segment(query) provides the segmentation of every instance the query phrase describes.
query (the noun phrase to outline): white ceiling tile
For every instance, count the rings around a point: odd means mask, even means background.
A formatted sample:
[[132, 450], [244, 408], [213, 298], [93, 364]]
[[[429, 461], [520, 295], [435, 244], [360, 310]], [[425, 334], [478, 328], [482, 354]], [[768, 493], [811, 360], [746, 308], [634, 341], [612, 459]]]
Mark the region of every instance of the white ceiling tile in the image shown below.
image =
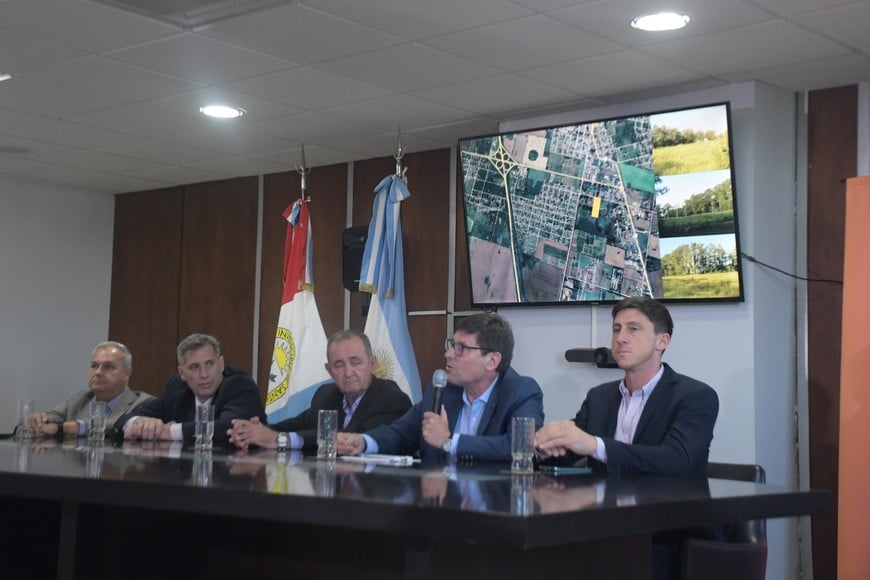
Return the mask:
[[0, 155], [7, 157], [20, 159], [27, 158], [39, 158], [65, 151], [70, 151], [70, 146], [49, 143], [2, 134], [2, 127], [0, 127]]
[[855, 84], [870, 79], [870, 54], [859, 54], [851, 53], [767, 69], [732, 74], [726, 76], [733, 81], [742, 81], [752, 79], [761, 80], [773, 85], [792, 89], [796, 91], [811, 90]]
[[286, 149], [295, 145], [290, 138], [284, 138], [255, 129], [246, 127], [214, 124], [198, 131], [182, 132], [166, 139], [172, 142], [197, 148], [206, 149], [234, 156], [254, 156], [278, 149]]
[[41, 82], [32, 82], [22, 75], [0, 83], [0, 107], [29, 113], [48, 118], [66, 117], [71, 115], [103, 108], [118, 104], [118, 100], [91, 94], [86, 94], [48, 85]]
[[[84, 125], [118, 131], [133, 135], [143, 136], [158, 140], [164, 137], [171, 137], [177, 134], [200, 130], [208, 124], [211, 120], [198, 113], [192, 112], [188, 115], [169, 113], [151, 107], [135, 105], [130, 105], [72, 116], [70, 120]], [[213, 120], [219, 122], [222, 120]]]
[[404, 0], [400, 2], [393, 0], [355, 0], [351, 2], [344, 0], [306, 0], [306, 4], [323, 11], [410, 39], [420, 39], [508, 20], [531, 14], [531, 10], [522, 7], [508, 0]]
[[[757, 80], [797, 92], [870, 80], [870, 39], [863, 29], [870, 18], [870, 0], [675, 0], [692, 17], [688, 28], [658, 36], [629, 29], [630, 19], [653, 8], [648, 0], [297, 0], [278, 7], [233, 17], [199, 28], [177, 27], [92, 0], [0, 0], [0, 71], [16, 75], [0, 85], [0, 173], [94, 190], [132, 191], [293, 167], [299, 160], [299, 143], [305, 143], [308, 165], [318, 166], [394, 154], [396, 125], [401, 124], [405, 151], [456, 145], [459, 138], [496, 132], [501, 121], [670, 95], [743, 80]], [[248, 115], [230, 122], [207, 119], [197, 112], [207, 98], [246, 108]]]
[[401, 38], [319, 12], [300, 4], [293, 4], [224, 21], [204, 27], [196, 32], [201, 34], [303, 64], [325, 60], [396, 44], [402, 42]]
[[466, 137], [498, 133], [499, 120], [490, 118], [482, 118], [464, 122], [428, 128], [416, 131], [413, 133], [436, 142], [443, 143], [447, 146], [453, 146], [457, 144], [458, 140]]
[[201, 163], [228, 158], [213, 151], [153, 139], [139, 141], [132, 143], [114, 146], [110, 152], [119, 155], [138, 158], [166, 165], [187, 165], [191, 166]]
[[498, 75], [498, 76], [472, 80], [454, 85], [425, 89], [414, 93], [428, 100], [448, 105], [483, 115], [508, 113], [514, 111], [574, 101], [581, 98], [576, 94], [517, 75]]
[[[722, 75], [744, 70], [753, 70], [794, 63], [843, 53], [847, 50], [841, 45], [784, 21], [773, 21], [747, 27], [725, 33], [714, 34], [699, 38], [685, 39], [649, 47], [649, 52], [677, 64], [714, 75]], [[735, 51], [734, 46], [740, 46], [743, 50]]]
[[152, 189], [172, 184], [170, 181], [162, 182], [147, 180], [126, 176], [89, 172], [75, 172], [66, 167], [28, 161], [5, 160], [0, 157], [0, 176], [21, 181], [56, 185], [65, 189], [74, 188], [79, 188], [95, 193], [103, 193], [109, 195], [125, 192]]
[[329, 109], [328, 114], [342, 118], [378, 126], [385, 129], [394, 129], [400, 124], [403, 129], [411, 130], [428, 126], [457, 122], [468, 119], [472, 116], [469, 112], [450, 106], [439, 105], [406, 95], [396, 95], [388, 97], [362, 102]]
[[311, 112], [272, 121], [267, 124], [263, 123], [257, 125], [259, 129], [284, 138], [295, 143], [308, 145], [309, 143], [332, 146], [339, 146], [343, 139], [364, 139], [383, 132], [382, 128], [354, 121], [345, 120], [320, 113]]
[[66, 145], [73, 147], [90, 148], [100, 150], [111, 150], [116, 146], [141, 140], [141, 138], [116, 131], [90, 127], [76, 123], [55, 119], [47, 119], [27, 114], [0, 109], [0, 126], [3, 134], [13, 135], [45, 142]]
[[698, 78], [700, 74], [634, 50], [623, 52], [596, 57], [579, 61], [524, 71], [523, 75], [540, 81], [584, 96], [593, 97], [639, 90], [645, 88], [685, 82]]
[[154, 190], [176, 185], [175, 181], [168, 179], [159, 180], [157, 179], [147, 179], [126, 175], [113, 175], [109, 176], [102, 176], [96, 186], [98, 190], [110, 194], [114, 194]]
[[320, 64], [317, 68], [396, 91], [408, 91], [446, 84], [451, 84], [486, 76], [493, 76], [501, 72], [496, 69], [451, 55], [419, 44], [411, 44], [361, 54]]
[[841, 7], [795, 16], [793, 20], [815, 31], [826, 35], [830, 38], [851, 46], [859, 50], [870, 51], [870, 34], [868, 34], [868, 26], [870, 26], [870, 2], [864, 2]]
[[829, 8], [836, 6], [855, 2], [855, 0], [751, 0], [752, 3], [771, 11], [776, 14], [789, 17], [798, 14], [806, 12]]
[[630, 46], [639, 47], [686, 38], [704, 35], [719, 31], [732, 29], [751, 24], [769, 20], [773, 17], [762, 10], [744, 2], [731, 0], [695, 0], [680, 2], [670, 6], [688, 14], [691, 19], [688, 26], [679, 30], [655, 33], [647, 32], [635, 29], [630, 26], [631, 21], [636, 17], [656, 11], [655, 6], [651, 6], [648, 0], [609, 0], [602, 2], [596, 2], [551, 12], [551, 16], [582, 29]]
[[122, 99], [133, 101], [144, 100], [197, 88], [198, 84], [100, 57], [89, 57], [69, 63], [42, 68], [31, 72], [27, 77], [53, 85], [87, 94], [100, 95], [107, 98]]
[[513, 0], [518, 4], [539, 12], [548, 12], [573, 6], [590, 3], [598, 2], [601, 0]]
[[81, 149], [69, 151], [43, 156], [44, 161], [91, 171], [107, 173], [125, 173], [133, 171], [155, 169], [165, 166], [165, 164], [146, 160], [116, 155], [110, 153]]
[[0, 72], [13, 75], [40, 67], [70, 61], [86, 55], [84, 52], [41, 41], [37, 39], [13, 33], [0, 29]]
[[485, 27], [432, 38], [422, 43], [456, 55], [508, 71], [513, 71], [620, 51], [626, 47], [590, 33], [583, 33], [575, 27], [544, 15], [536, 15]]
[[311, 110], [320, 110], [348, 103], [363, 101], [388, 95], [388, 90], [369, 84], [345, 78], [306, 66], [278, 73], [226, 84], [227, 88]]
[[259, 157], [231, 157], [188, 165], [191, 167], [231, 177], [242, 175], [254, 175], [274, 173], [288, 170], [287, 164], [281, 164]]
[[94, 54], [171, 35], [180, 32], [178, 28], [124, 11], [94, 3], [87, 0], [6, 0], [0, 3], [0, 27], [47, 41]]
[[[366, 158], [370, 158], [390, 156], [395, 157], [397, 150], [397, 140], [395, 132], [378, 135], [364, 141], [349, 141], [343, 144], [348, 150], [357, 151]], [[432, 140], [415, 133], [406, 133], [402, 131], [401, 142], [403, 153], [411, 153], [439, 148], [447, 145]]]
[[104, 56], [136, 66], [205, 84], [215, 84], [267, 74], [296, 66], [293, 62], [222, 42], [211, 38], [191, 33], [184, 34], [116, 51]]
[[183, 166], [178, 166], [174, 167], [166, 167], [154, 170], [144, 170], [140, 172], [132, 172], [126, 175], [132, 177], [167, 184], [187, 184], [214, 181], [226, 178], [225, 174], [216, 173], [206, 170]]
[[[363, 159], [368, 157], [351, 151], [317, 145], [311, 145], [305, 144], [305, 151], [306, 166], [311, 167], [318, 167]], [[291, 170], [301, 163], [301, 149], [298, 147], [289, 149], [276, 151], [255, 157], [261, 159], [284, 166], [286, 170]], [[309, 175], [307, 184], [309, 193], [314, 197], [318, 191], [316, 182]]]
[[0, 163], [0, 171], [21, 176], [38, 178], [58, 183], [82, 185], [98, 182], [111, 174], [110, 173], [87, 170], [65, 165], [50, 163], [41, 160], [23, 159], [16, 160], [5, 158]]

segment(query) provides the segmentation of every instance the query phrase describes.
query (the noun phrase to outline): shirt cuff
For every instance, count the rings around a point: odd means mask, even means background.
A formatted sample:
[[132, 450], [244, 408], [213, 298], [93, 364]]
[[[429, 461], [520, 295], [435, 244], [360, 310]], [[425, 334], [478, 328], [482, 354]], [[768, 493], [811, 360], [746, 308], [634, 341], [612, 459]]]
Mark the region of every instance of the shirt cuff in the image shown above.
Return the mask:
[[603, 463], [607, 462], [606, 448], [603, 441], [601, 437], [595, 437], [596, 441], [596, 449], [592, 456], [595, 459]]
[[290, 449], [297, 450], [303, 449], [304, 444], [304, 438], [297, 433], [293, 432], [288, 433]]
[[183, 440], [183, 432], [181, 423], [175, 423], [170, 426], [170, 439], [173, 441], [179, 441]]
[[87, 423], [84, 419], [79, 419], [78, 421], [77, 419], [78, 429], [78, 436], [85, 436], [87, 433]]
[[377, 442], [370, 436], [365, 434], [361, 434], [366, 443], [366, 446], [362, 453], [379, 453], [379, 446]]

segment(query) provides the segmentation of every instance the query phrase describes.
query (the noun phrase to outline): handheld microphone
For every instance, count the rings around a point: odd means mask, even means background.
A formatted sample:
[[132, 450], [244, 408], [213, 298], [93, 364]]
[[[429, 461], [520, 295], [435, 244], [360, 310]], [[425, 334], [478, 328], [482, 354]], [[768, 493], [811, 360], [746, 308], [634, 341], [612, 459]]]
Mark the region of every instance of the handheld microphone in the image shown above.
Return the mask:
[[433, 374], [432, 382], [433, 388], [433, 397], [432, 412], [440, 415], [442, 396], [448, 381], [446, 371], [442, 369], [438, 369]]

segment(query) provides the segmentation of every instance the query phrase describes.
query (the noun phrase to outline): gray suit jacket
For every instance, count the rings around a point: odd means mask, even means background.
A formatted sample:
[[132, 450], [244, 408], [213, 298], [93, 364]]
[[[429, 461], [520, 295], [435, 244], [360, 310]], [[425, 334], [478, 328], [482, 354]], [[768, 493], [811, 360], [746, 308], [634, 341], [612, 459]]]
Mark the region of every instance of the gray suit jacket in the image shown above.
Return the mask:
[[[61, 423], [68, 421], [89, 420], [89, 405], [94, 396], [92, 391], [85, 389], [74, 393], [65, 401], [47, 412], [51, 422]], [[142, 404], [154, 398], [154, 396], [140, 391], [134, 391], [126, 387], [110, 412], [107, 422], [107, 435], [111, 429], [115, 419], [122, 416]]]

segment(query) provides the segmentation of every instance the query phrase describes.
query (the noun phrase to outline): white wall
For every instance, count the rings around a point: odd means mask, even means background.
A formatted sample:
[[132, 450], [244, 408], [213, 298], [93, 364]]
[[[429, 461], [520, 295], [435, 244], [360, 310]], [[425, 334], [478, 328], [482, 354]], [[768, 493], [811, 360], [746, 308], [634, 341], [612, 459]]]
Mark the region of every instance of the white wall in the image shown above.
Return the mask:
[[112, 196], [8, 180], [0, 177], [0, 372], [4, 380], [0, 392], [0, 432], [10, 432], [14, 424], [18, 398], [33, 398], [39, 410], [60, 403], [74, 390], [86, 387], [89, 358], [94, 344], [107, 338], [110, 296], [114, 201]]
[[[790, 278], [743, 261], [745, 303], [678, 305], [669, 306], [675, 322], [674, 337], [664, 359], [678, 371], [713, 385], [720, 398], [720, 411], [711, 448], [711, 460], [763, 464], [770, 483], [797, 487], [794, 419], [796, 402], [795, 337], [796, 284]], [[795, 178], [796, 109], [794, 93], [755, 83], [743, 83], [689, 94], [505, 124], [500, 130], [507, 131], [595, 119], [614, 114], [622, 115], [725, 101], [731, 101], [738, 215], [742, 251], [789, 272], [795, 272], [795, 236], [796, 191]], [[592, 364], [566, 363], [563, 352], [570, 347], [609, 346], [610, 315], [608, 306], [504, 309], [499, 311], [512, 323], [516, 337], [515, 368], [538, 379], [544, 389], [546, 420], [573, 417], [589, 387], [620, 376], [619, 370], [596, 369]], [[791, 580], [798, 577], [797, 519], [769, 521], [768, 580]]]

